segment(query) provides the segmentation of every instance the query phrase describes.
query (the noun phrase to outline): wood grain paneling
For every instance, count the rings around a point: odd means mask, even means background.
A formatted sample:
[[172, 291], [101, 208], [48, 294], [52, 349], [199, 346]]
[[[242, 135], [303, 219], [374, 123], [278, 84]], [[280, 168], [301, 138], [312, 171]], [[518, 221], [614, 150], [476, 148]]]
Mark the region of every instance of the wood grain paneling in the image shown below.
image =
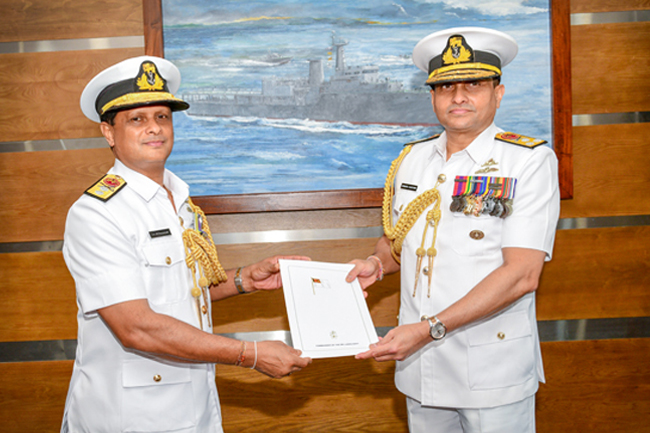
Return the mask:
[[14, 141], [96, 137], [100, 135], [98, 125], [88, 119], [83, 115], [79, 106], [79, 99], [86, 84], [100, 71], [124, 59], [144, 54], [143, 48], [83, 51], [7, 54], [0, 54], [0, 82], [4, 83], [0, 89], [0, 106], [5, 107], [0, 113], [0, 141]]
[[537, 395], [537, 432], [542, 433], [575, 432], [604, 433], [636, 433], [649, 431], [650, 419], [650, 366], [647, 355], [650, 351], [650, 339], [624, 339], [613, 340], [543, 343], [542, 347], [547, 383], [541, 387]]
[[84, 0], [71, 0], [61, 1], [39, 0], [28, 1], [22, 0], [3, 0], [2, 5], [2, 11], [3, 17], [0, 21], [0, 42], [70, 39], [143, 35], [143, 17], [142, 0], [105, 0], [101, 2], [96, 2]]
[[650, 248], [650, 226], [598, 229], [564, 230], [557, 233], [553, 260], [545, 265], [537, 295], [538, 320], [552, 320], [590, 318], [637, 317], [650, 316]]
[[25, 341], [71, 339], [77, 339], [77, 323], [76, 319], [77, 309], [74, 282], [66, 267], [61, 252], [43, 252], [39, 253], [3, 253], [0, 262], [0, 272], [3, 281], [0, 290], [0, 341]]
[[90, 185], [98, 179], [111, 167], [114, 160], [110, 148], [101, 149], [8, 153], [0, 153], [0, 221], [0, 242], [24, 242], [62, 239], [66, 215], [70, 207]]
[[[357, 239], [353, 240], [343, 240], [234, 245], [218, 246], [220, 262], [227, 268], [253, 263], [266, 257], [278, 254], [292, 254], [305, 255], [315, 260], [345, 263], [355, 258], [365, 257], [372, 252], [376, 241], [375, 239]], [[283, 295], [281, 291], [255, 293], [251, 295], [233, 297], [213, 304], [213, 313], [215, 332], [237, 332], [266, 331], [282, 329], [289, 330]], [[397, 275], [387, 277], [373, 288], [367, 300], [375, 326], [396, 326], [399, 296], [399, 279]]]
[[381, 208], [370, 208], [366, 209], [320, 210], [285, 212], [271, 212], [240, 214], [216, 214], [207, 216], [212, 234], [221, 233], [254, 232], [272, 230], [297, 230], [354, 228], [377, 227], [381, 226]]
[[650, 81], [647, 76], [647, 72], [650, 68], [650, 22], [635, 22], [631, 23], [598, 24], [571, 27], [572, 76], [576, 78], [572, 86], [573, 114], [613, 113], [643, 111], [650, 111], [650, 101], [647, 97], [650, 93]]
[[571, 13], [591, 13], [608, 12], [625, 11], [650, 9], [650, 0], [570, 0], [571, 9]]
[[[537, 294], [538, 320], [552, 320], [650, 316], [650, 297], [647, 290], [650, 284], [650, 226], [603, 229], [565, 230], [558, 232], [553, 260], [546, 264]], [[0, 341], [71, 339], [76, 337], [76, 312], [74, 284], [65, 266], [60, 252], [39, 253], [5, 253], [0, 261], [0, 274], [6, 275], [0, 294], [0, 317], [6, 318], [0, 326]], [[347, 262], [354, 258], [367, 256], [374, 246], [375, 239], [274, 243], [218, 246], [220, 260], [226, 269], [248, 264], [276, 254], [302, 254], [320, 261]], [[213, 304], [213, 321], [216, 333], [289, 330], [282, 290], [229, 298]], [[375, 326], [396, 326], [399, 307], [399, 274], [388, 276], [369, 289], [367, 301]]]
[[0, 364], [0, 420], [0, 433], [7, 433], [23, 432], [27, 433], [46, 432], [56, 432], [60, 431], [64, 408], [65, 400], [72, 371], [73, 361], [52, 361], [47, 362], [9, 363]]
[[230, 366], [217, 366], [217, 384], [221, 399], [224, 431], [229, 432], [348, 432], [408, 432], [404, 396], [395, 389], [393, 377], [394, 362], [378, 363], [371, 361], [359, 361], [349, 357], [338, 358], [314, 360], [310, 366], [288, 378], [271, 380], [257, 373]]
[[571, 75], [571, 44], [569, 3], [565, 0], [552, 0], [550, 4], [552, 47], [551, 53], [552, 57], [552, 94], [553, 118], [553, 146], [558, 159], [558, 171], [561, 199], [569, 199], [573, 197], [573, 170], [572, 115], [571, 88], [572, 84]]
[[643, 191], [647, 190], [650, 183], [650, 152], [648, 152], [648, 137], [650, 137], [650, 124], [646, 123], [607, 125], [574, 127], [574, 197], [570, 200], [563, 200], [561, 204], [561, 218], [589, 217], [621, 215], [650, 215], [650, 200], [644, 198]]
[[[312, 365], [288, 378], [273, 381], [254, 371], [230, 366], [217, 366], [217, 383], [221, 400], [225, 431], [230, 433], [270, 431], [279, 432], [320, 432], [343, 431], [368, 432], [407, 432], [404, 397], [395, 389], [393, 382], [393, 363], [378, 363], [345, 357], [312, 361]], [[560, 432], [627, 433], [646, 431], [650, 418], [650, 368], [646, 354], [650, 352], [650, 339], [615, 340], [542, 343], [547, 382], [537, 394], [537, 431], [541, 433]], [[72, 369], [72, 361], [0, 363], [0, 433], [59, 431], [67, 389]]]

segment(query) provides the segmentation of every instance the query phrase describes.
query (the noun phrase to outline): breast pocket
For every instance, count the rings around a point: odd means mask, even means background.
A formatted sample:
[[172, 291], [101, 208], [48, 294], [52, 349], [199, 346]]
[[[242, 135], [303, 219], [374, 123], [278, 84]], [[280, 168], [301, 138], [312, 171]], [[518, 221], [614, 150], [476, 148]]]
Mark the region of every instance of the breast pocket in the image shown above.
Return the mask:
[[154, 240], [142, 247], [142, 253], [145, 259], [146, 267], [144, 274], [149, 302], [155, 305], [161, 305], [176, 302], [184, 298], [186, 294], [182, 288], [189, 290], [188, 284], [186, 280], [187, 274], [184, 249], [182, 242], [169, 240], [164, 242], [157, 242]]
[[452, 213], [452, 247], [456, 253], [466, 256], [474, 256], [491, 254], [500, 251], [501, 247], [501, 233], [503, 220], [499, 218], [483, 215], [476, 217], [472, 215], [466, 215], [461, 212]]
[[193, 405], [193, 398], [190, 369], [166, 364], [150, 360], [126, 361], [122, 367], [122, 431], [152, 432], [173, 431], [194, 426], [195, 415]]
[[500, 388], [522, 384], [531, 379], [534, 373], [534, 350], [533, 339], [530, 322], [526, 312], [522, 311], [498, 316], [483, 324], [467, 329], [468, 343], [468, 362], [470, 389], [477, 390]]

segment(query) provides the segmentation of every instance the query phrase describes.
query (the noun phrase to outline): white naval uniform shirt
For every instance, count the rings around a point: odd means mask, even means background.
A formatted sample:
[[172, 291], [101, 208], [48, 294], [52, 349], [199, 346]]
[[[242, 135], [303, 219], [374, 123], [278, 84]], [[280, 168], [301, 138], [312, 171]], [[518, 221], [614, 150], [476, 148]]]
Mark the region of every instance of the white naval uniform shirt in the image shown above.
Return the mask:
[[[147, 299], [154, 312], [168, 315], [199, 328], [199, 322], [195, 300], [191, 295], [192, 277], [186, 264], [182, 237], [181, 217], [186, 228], [194, 227], [193, 214], [188, 207], [189, 187], [170, 171], [165, 171], [164, 184], [172, 193], [178, 212], [174, 210], [165, 190], [151, 179], [128, 168], [117, 159], [110, 173], [119, 175], [127, 182], [126, 186], [106, 202], [84, 194], [70, 209], [65, 228], [63, 256], [76, 284], [78, 311], [78, 344], [73, 373], [67, 397], [62, 431], [77, 432], [222, 432], [220, 408], [213, 364], [176, 363], [142, 355], [135, 351], [125, 350], [97, 313], [98, 309], [130, 300]], [[211, 333], [207, 318], [203, 314], [203, 329]]]
[[[463, 151], [455, 153], [446, 162], [446, 132], [437, 139], [414, 145], [403, 161], [396, 177], [393, 216], [394, 224], [408, 203], [421, 193], [433, 187], [440, 173], [446, 175], [446, 181], [440, 186], [442, 215], [439, 224], [436, 243], [437, 255], [434, 260], [431, 296], [427, 296], [428, 276], [423, 272], [428, 262], [424, 256], [416, 296], [413, 297], [416, 262], [415, 250], [421, 245], [427, 208], [405, 238], [401, 255], [401, 299], [399, 325], [419, 322], [422, 315], [433, 316], [463, 297], [480, 281], [503, 263], [502, 247], [530, 248], [546, 252], [546, 260], [550, 260], [559, 213], [559, 196], [557, 162], [554, 152], [544, 145], [531, 149], [493, 139], [500, 130], [493, 123]], [[462, 408], [488, 408], [516, 402], [535, 393], [544, 376], [536, 322], [535, 295], [531, 292], [497, 314], [449, 333], [442, 341], [430, 343], [396, 366], [396, 385], [401, 392], [427, 406]], [[455, 177], [459, 175], [513, 177], [517, 179], [512, 214], [504, 219], [487, 215], [476, 216], [450, 212]], [[484, 174], [475, 174], [491, 158], [498, 170]], [[433, 230], [430, 226], [424, 246], [426, 250], [431, 246]], [[485, 236], [481, 239], [473, 239], [469, 233], [479, 229]], [[418, 186], [416, 191], [401, 188], [402, 184]]]

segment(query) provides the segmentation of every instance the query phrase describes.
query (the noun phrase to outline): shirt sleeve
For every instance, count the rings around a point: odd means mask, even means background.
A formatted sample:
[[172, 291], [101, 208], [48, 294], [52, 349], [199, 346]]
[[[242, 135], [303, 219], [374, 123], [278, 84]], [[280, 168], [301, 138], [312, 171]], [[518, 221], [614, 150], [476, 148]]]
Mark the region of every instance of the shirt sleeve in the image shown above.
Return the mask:
[[145, 286], [141, 269], [143, 264], [137, 253], [134, 236], [129, 236], [125, 230], [125, 221], [120, 222], [109, 213], [108, 205], [92, 198], [81, 197], [69, 211], [65, 230], [63, 251], [64, 259], [76, 284], [77, 298], [84, 315], [111, 305], [131, 300], [146, 298]]
[[513, 206], [513, 213], [505, 219], [502, 237], [502, 247], [515, 247], [541, 250], [546, 253], [546, 262], [552, 258], [552, 252], [559, 215], [560, 201], [557, 158], [552, 150], [547, 148], [538, 148], [530, 151], [531, 157], [527, 158], [517, 176], [517, 182]]

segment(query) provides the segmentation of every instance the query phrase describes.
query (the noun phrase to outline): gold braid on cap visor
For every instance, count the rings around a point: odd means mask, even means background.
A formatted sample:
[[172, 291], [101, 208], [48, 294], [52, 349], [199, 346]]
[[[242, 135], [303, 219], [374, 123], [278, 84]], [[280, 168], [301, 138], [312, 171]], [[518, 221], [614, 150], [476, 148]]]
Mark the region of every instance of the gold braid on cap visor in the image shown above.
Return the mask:
[[453, 71], [468, 70], [476, 70], [491, 71], [500, 75], [501, 75], [501, 70], [497, 67], [489, 64], [483, 63], [461, 63], [457, 64], [451, 65], [438, 68], [431, 72], [427, 81], [445, 73]]
[[171, 94], [167, 92], [155, 92], [147, 93], [141, 92], [143, 93], [130, 93], [117, 98], [107, 103], [102, 107], [100, 115], [105, 113], [112, 108], [128, 105], [152, 102], [176, 101], [183, 102], [183, 101], [175, 97]]

